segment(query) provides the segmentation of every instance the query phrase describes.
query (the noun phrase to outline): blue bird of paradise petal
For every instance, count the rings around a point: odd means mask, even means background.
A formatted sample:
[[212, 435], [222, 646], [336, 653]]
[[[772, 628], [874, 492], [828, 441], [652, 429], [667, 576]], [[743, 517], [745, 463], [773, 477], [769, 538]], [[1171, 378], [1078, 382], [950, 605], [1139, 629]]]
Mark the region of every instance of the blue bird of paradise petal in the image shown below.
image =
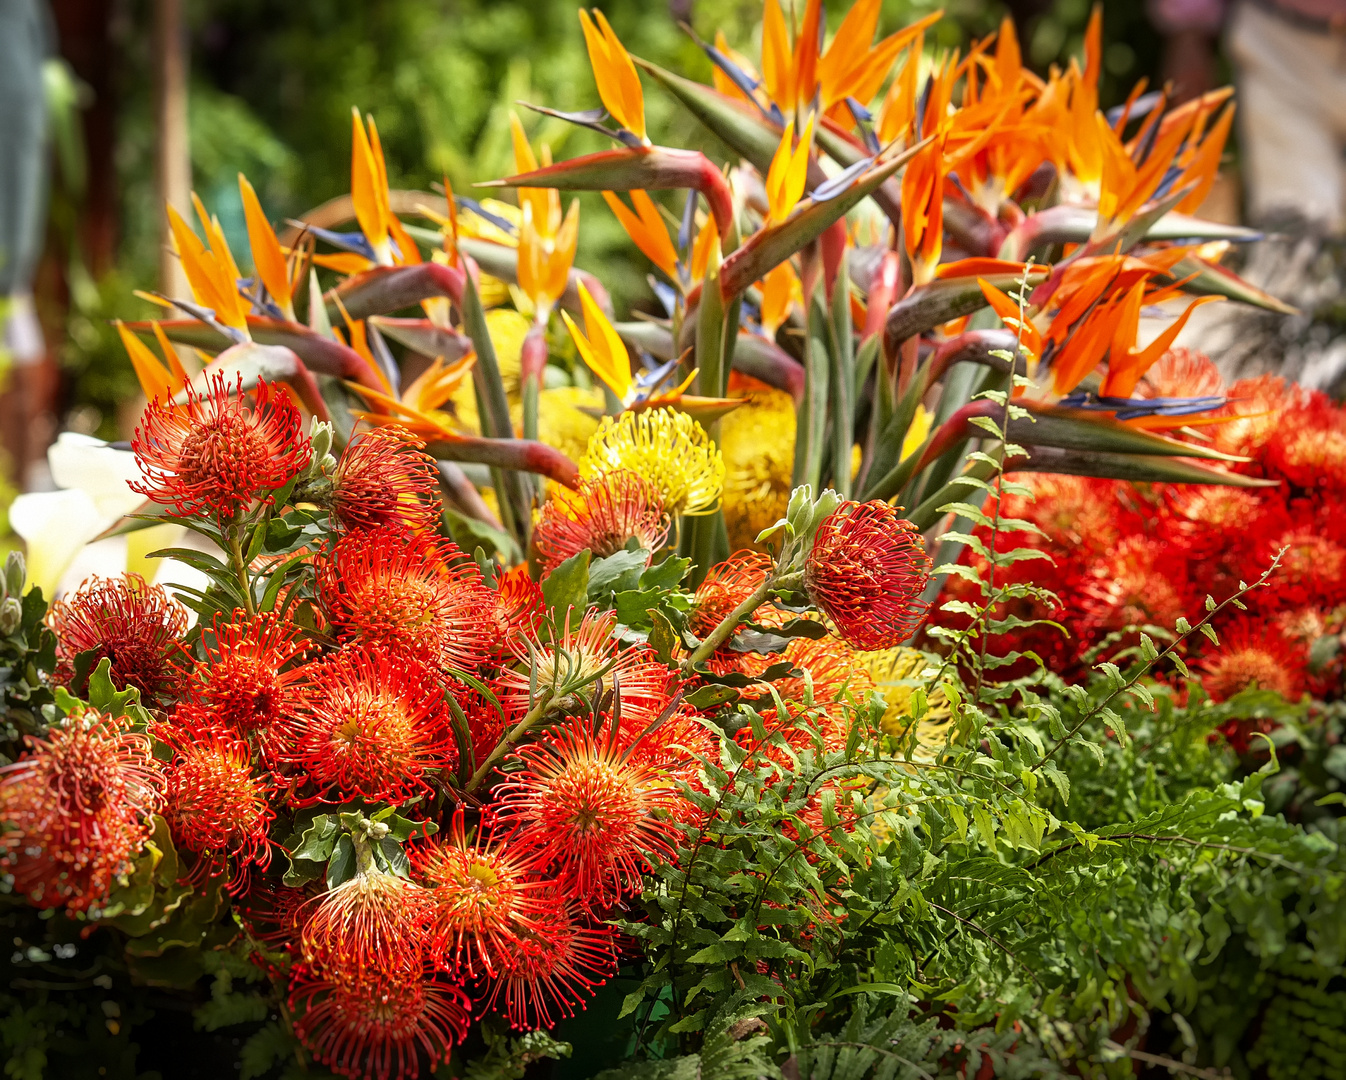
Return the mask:
[[846, 97], [845, 102], [860, 131], [866, 147], [870, 154], [876, 156], [880, 151], [881, 147], [872, 127], [873, 116], [870, 110], [853, 97]]
[[714, 65], [718, 68], [739, 88], [765, 118], [780, 126], [784, 126], [784, 116], [776, 103], [772, 102], [769, 109], [763, 107], [756, 97], [755, 92], [761, 84], [759, 80], [755, 80], [718, 49], [697, 37], [696, 41], [705, 52]]
[[455, 202], [460, 208], [469, 210], [474, 214], [510, 235], [517, 234], [517, 228], [511, 221], [484, 208], [480, 202], [470, 197], [455, 194]]
[[1127, 420], [1156, 415], [1171, 416], [1183, 416], [1209, 411], [1223, 406], [1228, 399], [1223, 395], [1185, 398], [1134, 398], [1102, 397], [1086, 392], [1076, 392], [1062, 399], [1060, 404], [1067, 407], [1093, 411], [1113, 412], [1118, 420]]
[[290, 224], [305, 230], [331, 246], [360, 255], [373, 261], [375, 260], [375, 253], [372, 246], [362, 232], [339, 232], [314, 226], [301, 221], [290, 220]]
[[856, 162], [814, 189], [811, 193], [811, 197], [814, 202], [824, 202], [836, 197], [849, 188], [853, 181], [873, 164], [873, 158], [865, 158]]
[[668, 317], [672, 318], [677, 306], [678, 294], [670, 285], [649, 275], [647, 279], [661, 305], [665, 310]]

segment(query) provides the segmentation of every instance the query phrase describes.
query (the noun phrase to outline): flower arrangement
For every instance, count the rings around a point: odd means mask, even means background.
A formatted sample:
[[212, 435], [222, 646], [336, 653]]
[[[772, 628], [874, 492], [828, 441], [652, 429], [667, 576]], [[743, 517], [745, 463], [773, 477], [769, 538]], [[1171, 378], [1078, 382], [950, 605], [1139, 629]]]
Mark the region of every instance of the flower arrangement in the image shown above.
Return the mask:
[[[1293, 702], [1305, 693], [1330, 702], [1343, 695], [1340, 643], [1346, 588], [1346, 555], [1338, 542], [1342, 469], [1338, 451], [1344, 422], [1341, 407], [1320, 392], [1304, 390], [1272, 375], [1243, 380], [1226, 388], [1208, 357], [1178, 348], [1165, 354], [1149, 376], [1149, 393], [1164, 394], [1173, 383], [1197, 384], [1228, 401], [1198, 437], [1240, 458], [1227, 467], [1269, 485], [1251, 489], [1184, 485], [1156, 486], [1068, 475], [1023, 476], [1024, 493], [1005, 495], [1003, 514], [1026, 524], [1032, 534], [1008, 532], [997, 540], [1004, 548], [1025, 542], [1050, 556], [1050, 562], [1024, 563], [1014, 572], [1050, 588], [1054, 597], [1023, 605], [1024, 627], [1008, 633], [1005, 648], [1047, 657], [1053, 670], [1078, 677], [1091, 662], [1133, 645], [1141, 629], [1157, 635], [1213, 596], [1223, 596], [1276, 561], [1271, 584], [1207, 636], [1192, 640], [1184, 658], [1208, 695], [1218, 703], [1249, 689], [1272, 691]], [[1227, 732], [1242, 749], [1248, 747], [1248, 725], [1232, 725]], [[935, 621], [956, 626], [961, 616], [945, 610]], [[968, 590], [951, 582], [951, 598]], [[990, 531], [981, 527], [978, 537], [990, 544]], [[985, 561], [969, 550], [968, 562]]]
[[[765, 0], [759, 65], [716, 38], [710, 87], [630, 57], [601, 12], [580, 14], [602, 111], [554, 115], [610, 136], [613, 149], [556, 163], [514, 117], [514, 202], [391, 191], [373, 118], [352, 117], [351, 232], [311, 223], [280, 237], [240, 177], [254, 273], [242, 275], [217, 221], [196, 201], [199, 230], [168, 210], [191, 297], [156, 297], [188, 317], [118, 326], [149, 403], [118, 468], [142, 503], [109, 533], [171, 528], [189, 539], [155, 553], [200, 575], [170, 590], [136, 573], [87, 580], [49, 606], [16, 557], [7, 564], [0, 618], [7, 747], [0, 783], [1, 861], [19, 961], [37, 966], [76, 956], [89, 939], [124, 982], [197, 992], [213, 976], [204, 1026], [252, 1022], [244, 1073], [505, 1076], [569, 1051], [551, 1033], [623, 971], [636, 983], [620, 1008], [640, 1054], [692, 1053], [729, 1075], [773, 1075], [786, 1053], [801, 1076], [859, 1045], [961, 1076], [1008, 1062], [1024, 1073], [1094, 1061], [1126, 1011], [1164, 1000], [1137, 944], [1124, 974], [1103, 965], [1098, 903], [1152, 901], [1198, 858], [1217, 859], [1230, 889], [1302, 891], [1295, 917], [1314, 936], [1337, 923], [1332, 849], [1262, 819], [1258, 778], [1233, 786], [1216, 761], [1177, 812], [1136, 795], [1145, 827], [1073, 818], [1067, 806], [1081, 746], [1127, 772], [1124, 693], [1144, 701], [1150, 654], [1097, 701], [983, 677], [1014, 662], [985, 648], [1045, 595], [1017, 572], [1036, 551], [1000, 543], [1020, 519], [1061, 511], [1004, 472], [1083, 473], [1075, 548], [1162, 545], [1138, 526], [1124, 533], [1097, 494], [1124, 480], [1216, 486], [1165, 491], [1154, 522], [1274, 503], [1273, 477], [1290, 476], [1318, 515], [1325, 442], [1269, 439], [1266, 401], [1291, 400], [1334, 438], [1335, 412], [1269, 383], [1225, 390], [1169, 346], [1196, 306], [1217, 297], [1273, 303], [1215, 264], [1223, 244], [1249, 234], [1191, 217], [1213, 180], [1233, 114], [1225, 91], [1179, 107], [1136, 93], [1115, 117], [1098, 110], [1101, 16], [1092, 18], [1083, 61], [1041, 80], [1023, 67], [1011, 22], [964, 56], [925, 57], [926, 19], [875, 43], [878, 1], [858, 0], [827, 44], [819, 0], [791, 33], [777, 0]], [[599, 191], [649, 263], [662, 318], [618, 321], [602, 283], [573, 265], [581, 221], [565, 190]], [[642, 71], [742, 159], [725, 169], [700, 152], [654, 144], [644, 118]], [[950, 572], [969, 625], [943, 629], [940, 656], [910, 646]], [[1183, 886], [1182, 927], [1203, 926], [1219, 889]], [[1181, 311], [1157, 339], [1138, 345], [1141, 313], [1164, 303]], [[1114, 852], [1138, 838], [1170, 847], [1138, 871]], [[1154, 617], [1190, 637], [1184, 585]], [[199, 349], [205, 369], [188, 373], [174, 346]], [[1220, 611], [1267, 583], [1232, 584]], [[1299, 876], [1272, 881], [1250, 851]], [[939, 566], [966, 544], [983, 562]], [[682, 191], [677, 215], [647, 192]], [[1229, 916], [1258, 945], [1259, 921]]]

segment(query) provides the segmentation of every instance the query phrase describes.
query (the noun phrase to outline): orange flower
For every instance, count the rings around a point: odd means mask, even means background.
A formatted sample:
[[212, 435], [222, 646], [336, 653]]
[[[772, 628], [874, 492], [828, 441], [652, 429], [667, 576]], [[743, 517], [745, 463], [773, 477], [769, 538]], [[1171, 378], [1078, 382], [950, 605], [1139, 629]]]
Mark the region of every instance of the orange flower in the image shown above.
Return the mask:
[[784, 222], [801, 199], [805, 188], [812, 146], [814, 115], [810, 114], [796, 146], [794, 139], [794, 120], [787, 122], [779, 145], [773, 157], [765, 183], [769, 209], [766, 226]]
[[239, 172], [238, 179], [253, 260], [257, 274], [271, 298], [280, 309], [284, 319], [296, 321], [293, 300], [301, 267], [298, 259], [292, 273], [270, 223], [264, 213], [253, 187], [243, 174]]
[[634, 243], [670, 280], [677, 282], [681, 280], [677, 252], [657, 208], [646, 192], [636, 189], [629, 193], [635, 212], [630, 211], [617, 195], [609, 191], [603, 191], [603, 197]]
[[[544, 324], [553, 307], [565, 291], [578, 242], [579, 202], [573, 199], [569, 211], [562, 217], [560, 193], [554, 189], [520, 188], [519, 194], [522, 217], [519, 234], [518, 255], [518, 285], [535, 305], [537, 322]], [[511, 112], [511, 128], [517, 172], [537, 170], [538, 165], [518, 117]], [[550, 165], [550, 153], [544, 145], [543, 163]]]
[[593, 14], [598, 24], [596, 28], [588, 13], [580, 8], [579, 14], [591, 65], [601, 100], [612, 118], [640, 144], [650, 146], [646, 133], [642, 88], [634, 64], [601, 11], [595, 8]]
[[664, 545], [670, 525], [669, 515], [664, 512], [659, 492], [650, 482], [636, 472], [619, 468], [582, 481], [574, 492], [558, 487], [544, 506], [534, 531], [534, 540], [544, 571], [549, 572], [562, 562], [588, 548], [595, 559], [609, 556], [623, 549], [632, 538], [646, 551], [655, 552]]

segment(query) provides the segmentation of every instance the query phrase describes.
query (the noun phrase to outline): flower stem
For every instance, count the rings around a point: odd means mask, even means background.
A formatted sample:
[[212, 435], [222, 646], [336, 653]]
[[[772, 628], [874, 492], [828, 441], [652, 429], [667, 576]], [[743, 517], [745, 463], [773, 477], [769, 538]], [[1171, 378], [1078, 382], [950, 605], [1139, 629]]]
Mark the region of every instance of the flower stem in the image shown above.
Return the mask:
[[682, 663], [681, 668], [684, 675], [690, 673], [696, 665], [711, 656], [730, 636], [742, 621], [764, 603], [769, 593], [776, 583], [775, 575], [768, 575], [758, 587], [717, 625], [712, 631]]
[[553, 691], [551, 687], [541, 688], [538, 700], [520, 722], [506, 734], [483, 763], [473, 774], [466, 787], [467, 792], [473, 792], [479, 787], [501, 758], [531, 730], [543, 717], [553, 698]]
[[241, 538], [235, 521], [235, 528], [228, 529], [226, 533], [233, 570], [241, 588], [246, 612], [249, 617], [255, 616], [256, 612], [255, 603], [243, 554]]

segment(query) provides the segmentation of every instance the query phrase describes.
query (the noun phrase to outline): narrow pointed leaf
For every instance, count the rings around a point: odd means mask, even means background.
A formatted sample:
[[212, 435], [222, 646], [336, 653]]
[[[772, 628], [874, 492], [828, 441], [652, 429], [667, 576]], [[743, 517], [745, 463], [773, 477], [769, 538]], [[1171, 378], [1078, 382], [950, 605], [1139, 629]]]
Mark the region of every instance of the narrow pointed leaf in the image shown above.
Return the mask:
[[350, 318], [356, 320], [413, 307], [424, 300], [436, 297], [446, 297], [461, 303], [464, 276], [461, 270], [431, 262], [411, 266], [391, 267], [377, 267], [350, 277], [327, 294], [326, 305], [329, 318], [339, 325], [344, 321], [336, 301], [338, 297]]
[[[886, 333], [890, 341], [899, 342], [928, 331], [945, 322], [970, 314], [987, 306], [976, 277], [964, 278], [938, 279], [914, 289], [891, 307], [886, 325]], [[992, 274], [982, 278], [992, 285], [1003, 290], [1015, 287], [1021, 278], [1018, 274]], [[1046, 276], [1047, 268], [1034, 266], [1028, 269], [1029, 282]]]
[[1186, 460], [1153, 456], [1140, 456], [1106, 452], [1069, 450], [1053, 447], [1030, 447], [1027, 459], [1015, 459], [1011, 468], [1017, 471], [1049, 472], [1146, 482], [1188, 483], [1209, 484], [1252, 488], [1274, 486], [1280, 481], [1260, 479], [1221, 471]]

